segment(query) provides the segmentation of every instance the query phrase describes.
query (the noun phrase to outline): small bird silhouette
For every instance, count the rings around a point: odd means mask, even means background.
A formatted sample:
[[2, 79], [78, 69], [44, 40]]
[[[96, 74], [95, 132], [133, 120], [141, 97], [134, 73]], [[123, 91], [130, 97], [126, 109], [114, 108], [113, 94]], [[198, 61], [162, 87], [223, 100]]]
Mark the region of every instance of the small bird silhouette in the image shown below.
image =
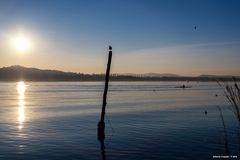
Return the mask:
[[205, 114], [206, 116], [208, 112], [206, 111], [208, 110], [205, 110]]
[[113, 47], [109, 46], [109, 50], [112, 50], [112, 48]]
[[197, 26], [194, 26], [195, 31], [197, 28]]

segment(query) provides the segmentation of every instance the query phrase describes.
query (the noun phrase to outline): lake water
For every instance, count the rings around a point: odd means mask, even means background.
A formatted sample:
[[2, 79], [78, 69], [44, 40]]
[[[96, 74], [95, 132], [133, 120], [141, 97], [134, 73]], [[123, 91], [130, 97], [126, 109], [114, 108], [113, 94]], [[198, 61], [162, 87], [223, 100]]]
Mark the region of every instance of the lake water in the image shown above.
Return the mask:
[[[7, 160], [31, 160], [38, 159], [43, 160], [48, 159], [69, 160], [73, 159], [86, 160], [90, 159], [94, 160], [98, 159], [117, 160], [130, 159], [128, 160], [187, 159], [210, 159], [214, 156], [226, 155], [226, 150], [229, 150], [231, 156], [239, 156], [240, 145], [239, 131], [238, 124], [222, 91], [216, 83], [178, 82], [111, 82], [109, 87], [108, 100], [106, 111], [105, 151], [101, 151], [101, 145], [97, 138], [97, 124], [100, 118], [103, 91], [104, 87], [103, 82], [22, 82], [18, 83], [0, 83], [0, 159]], [[226, 126], [227, 140], [226, 146], [226, 135], [217, 105], [221, 107]], [[188, 89], [174, 88], [183, 84], [193, 87]]]

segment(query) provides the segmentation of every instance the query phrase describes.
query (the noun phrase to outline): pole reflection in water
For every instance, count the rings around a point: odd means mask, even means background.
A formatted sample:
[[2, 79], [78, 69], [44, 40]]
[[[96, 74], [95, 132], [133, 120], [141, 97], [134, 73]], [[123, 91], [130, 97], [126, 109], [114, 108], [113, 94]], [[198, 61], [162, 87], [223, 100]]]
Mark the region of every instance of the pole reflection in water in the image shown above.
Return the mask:
[[25, 102], [24, 100], [25, 96], [26, 86], [24, 82], [22, 81], [17, 83], [18, 99], [18, 118], [17, 120], [19, 124], [18, 127], [18, 128], [20, 131], [23, 127], [23, 123], [25, 120]]
[[101, 147], [101, 154], [102, 160], [106, 160], [106, 155], [105, 146], [104, 139], [99, 139]]

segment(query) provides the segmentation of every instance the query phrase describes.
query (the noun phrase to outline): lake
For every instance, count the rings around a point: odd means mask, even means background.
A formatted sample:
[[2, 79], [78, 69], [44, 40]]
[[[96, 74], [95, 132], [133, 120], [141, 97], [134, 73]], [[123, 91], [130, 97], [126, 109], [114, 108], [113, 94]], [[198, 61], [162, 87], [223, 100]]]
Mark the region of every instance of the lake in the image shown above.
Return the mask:
[[[97, 138], [97, 124], [100, 118], [102, 102], [102, 97], [104, 86], [104, 82], [16, 82], [6, 83], [0, 82], [0, 159], [7, 160], [13, 160], [17, 159], [22, 160], [46, 159], [51, 160], [72, 160], [70, 159], [89, 160], [103, 159], [112, 160], [119, 160], [128, 159], [133, 160], [184, 159], [211, 159], [218, 156], [225, 155], [228, 149], [230, 155], [239, 157], [240, 145], [239, 129], [237, 121], [224, 95], [222, 90], [216, 82], [111, 82], [109, 88], [106, 112], [105, 149], [101, 149], [101, 145]], [[221, 107], [226, 128], [225, 133], [219, 110], [217, 106]], [[192, 88], [181, 89], [176, 87], [184, 84]]]

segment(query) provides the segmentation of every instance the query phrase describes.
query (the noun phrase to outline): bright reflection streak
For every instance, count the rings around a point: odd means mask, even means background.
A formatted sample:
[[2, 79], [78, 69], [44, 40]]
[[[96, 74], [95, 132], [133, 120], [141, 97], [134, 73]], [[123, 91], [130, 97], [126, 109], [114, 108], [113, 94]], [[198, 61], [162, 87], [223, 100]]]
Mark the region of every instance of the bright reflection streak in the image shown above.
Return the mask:
[[22, 81], [17, 83], [17, 88], [19, 95], [23, 95], [23, 97], [26, 89], [26, 86], [24, 82]]
[[24, 82], [22, 81], [20, 82], [18, 82], [17, 85], [18, 97], [19, 102], [18, 103], [18, 119], [17, 119], [19, 123], [18, 129], [19, 127], [20, 131], [23, 127], [23, 123], [25, 120], [25, 103], [24, 98], [26, 97], [24, 97], [26, 89], [26, 86]]

